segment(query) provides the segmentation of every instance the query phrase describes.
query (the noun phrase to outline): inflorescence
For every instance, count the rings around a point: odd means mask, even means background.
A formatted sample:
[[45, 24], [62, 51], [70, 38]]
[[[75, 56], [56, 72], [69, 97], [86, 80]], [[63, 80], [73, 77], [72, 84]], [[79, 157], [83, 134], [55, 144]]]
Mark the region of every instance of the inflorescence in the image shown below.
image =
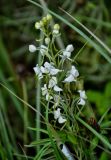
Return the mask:
[[[62, 124], [67, 122], [67, 120], [66, 116], [62, 114], [61, 105], [62, 100], [65, 104], [65, 100], [63, 97], [63, 93], [67, 91], [65, 90], [64, 89], [64, 85], [73, 84], [77, 83], [78, 81], [79, 76], [79, 72], [73, 63], [73, 59], [71, 59], [71, 54], [73, 53], [74, 49], [73, 45], [71, 44], [67, 45], [66, 49], [58, 50], [55, 46], [55, 41], [56, 37], [60, 36], [60, 28], [59, 24], [55, 24], [52, 29], [51, 24], [52, 16], [48, 14], [48, 15], [38, 22], [35, 23], [35, 28], [38, 30], [42, 31], [44, 36], [43, 37], [42, 42], [43, 40], [43, 44], [38, 47], [37, 48], [34, 44], [29, 45], [29, 51], [33, 53], [34, 52], [39, 51], [39, 55], [40, 53], [42, 57], [42, 62], [39, 64], [35, 64], [37, 65], [33, 68], [37, 78], [43, 82], [42, 84], [41, 91], [42, 95], [48, 103], [49, 102], [53, 102], [53, 106], [52, 106], [54, 117], [54, 119], [59, 122], [58, 123]], [[76, 89], [76, 93], [78, 96], [77, 101], [77, 105], [82, 105], [83, 107], [86, 103], [86, 101], [87, 97], [84, 90], [82, 89]]]

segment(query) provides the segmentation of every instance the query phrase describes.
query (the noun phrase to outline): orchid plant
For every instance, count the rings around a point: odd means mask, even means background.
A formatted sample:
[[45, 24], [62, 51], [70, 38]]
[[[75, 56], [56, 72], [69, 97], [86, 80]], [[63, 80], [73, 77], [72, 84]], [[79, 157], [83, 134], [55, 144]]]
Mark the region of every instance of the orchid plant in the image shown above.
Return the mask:
[[[60, 27], [59, 24], [55, 24], [52, 29], [51, 24], [52, 16], [48, 14], [47, 16], [42, 18], [40, 21], [35, 23], [35, 29], [40, 30], [43, 34], [43, 38], [42, 40], [43, 44], [39, 46], [36, 46], [32, 44], [29, 45], [29, 51], [32, 53], [39, 51], [38, 55], [39, 54], [41, 54], [42, 58], [42, 60], [40, 64], [36, 64], [36, 65], [33, 69], [37, 78], [37, 80], [42, 82], [41, 92], [42, 98], [43, 99], [45, 104], [49, 104], [50, 107], [48, 109], [49, 114], [52, 117], [50, 122], [53, 126], [55, 130], [59, 128], [63, 131], [64, 129], [70, 131], [74, 131], [73, 126], [71, 129], [70, 123], [72, 120], [72, 118], [75, 122], [74, 116], [82, 111], [82, 110], [86, 104], [86, 101], [87, 97], [81, 83], [81, 77], [79, 76], [79, 72], [76, 65], [75, 61], [73, 60], [74, 48], [73, 44], [68, 44], [65, 49], [61, 49], [61, 50], [56, 47], [56, 38], [61, 35], [60, 31]], [[74, 159], [66, 145], [64, 143], [61, 150], [65, 157], [70, 160]]]

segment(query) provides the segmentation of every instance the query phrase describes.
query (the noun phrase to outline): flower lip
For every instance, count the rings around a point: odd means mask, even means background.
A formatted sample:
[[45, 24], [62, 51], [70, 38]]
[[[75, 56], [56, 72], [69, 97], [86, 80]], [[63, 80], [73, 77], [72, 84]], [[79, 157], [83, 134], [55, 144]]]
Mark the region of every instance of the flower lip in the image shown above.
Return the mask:
[[66, 122], [67, 120], [61, 116], [58, 118], [58, 123], [60, 123], [61, 124]]
[[80, 90], [78, 91], [80, 95], [80, 98], [78, 102], [79, 105], [83, 105], [84, 106], [86, 102], [85, 103], [85, 99], [87, 99], [87, 97], [84, 90]]
[[53, 88], [55, 90], [53, 91], [59, 92], [63, 90], [55, 84], [57, 84], [57, 78], [56, 77], [52, 77], [49, 81], [48, 89], [49, 88]]
[[63, 82], [68, 82], [69, 83], [75, 81], [76, 81], [73, 76], [74, 75], [70, 75], [66, 78], [65, 79]]
[[54, 119], [58, 120], [58, 123], [63, 124], [61, 123], [65, 123], [67, 120], [61, 116], [61, 112], [59, 111], [62, 109], [58, 108], [56, 109], [58, 110], [54, 110]]
[[62, 109], [58, 108], [56, 108], [58, 109], [54, 111], [54, 119], [58, 119], [59, 118], [61, 114], [60, 111]]
[[56, 85], [54, 87], [54, 91], [58, 92], [63, 91], [61, 88]]
[[62, 153], [66, 156], [68, 160], [74, 160], [74, 159], [71, 154], [71, 153], [68, 148], [65, 144], [62, 144], [62, 148], [61, 149]]
[[85, 99], [87, 99], [87, 97], [84, 90], [80, 90], [78, 91], [80, 94], [80, 98]]

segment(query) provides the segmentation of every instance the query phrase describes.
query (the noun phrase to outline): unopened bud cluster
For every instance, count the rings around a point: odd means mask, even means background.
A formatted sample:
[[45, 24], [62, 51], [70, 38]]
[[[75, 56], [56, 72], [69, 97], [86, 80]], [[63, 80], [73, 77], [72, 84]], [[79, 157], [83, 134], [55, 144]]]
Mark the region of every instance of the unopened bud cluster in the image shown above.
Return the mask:
[[49, 24], [52, 19], [52, 16], [48, 14], [47, 15], [47, 16], [42, 18], [42, 20], [40, 20], [40, 21], [35, 23], [35, 28], [38, 29], [42, 29], [45, 25]]

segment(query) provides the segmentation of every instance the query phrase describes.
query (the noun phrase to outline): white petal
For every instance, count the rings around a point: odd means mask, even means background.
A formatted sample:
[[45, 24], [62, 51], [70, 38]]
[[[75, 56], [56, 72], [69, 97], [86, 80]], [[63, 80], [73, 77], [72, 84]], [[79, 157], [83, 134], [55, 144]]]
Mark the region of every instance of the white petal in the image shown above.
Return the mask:
[[64, 55], [67, 59], [68, 58], [71, 56], [71, 52], [65, 51], [63, 53], [63, 57]]
[[50, 101], [53, 97], [48, 94], [50, 93], [47, 93], [46, 96], [46, 100], [49, 101]]
[[45, 67], [41, 66], [40, 69], [42, 73], [47, 73], [45, 74], [49, 73], [49, 72]]
[[79, 105], [83, 105], [84, 107], [85, 103], [85, 100], [81, 98], [80, 99], [78, 103]]
[[74, 75], [70, 75], [62, 82], [68, 82], [69, 83], [75, 81], [76, 81], [73, 76]]
[[37, 50], [36, 45], [35, 47], [32, 43], [30, 46], [29, 44], [29, 51], [33, 53], [34, 52]]
[[50, 75], [55, 75], [59, 72], [61, 72], [61, 70], [57, 69], [53, 66], [54, 65], [47, 62], [46, 63], [45, 61], [44, 66], [47, 70], [49, 74], [50, 72]]
[[39, 80], [43, 78], [43, 76], [41, 72], [38, 74], [38, 76]]
[[73, 160], [73, 158], [69, 150], [66, 146], [66, 145], [63, 144], [63, 146], [61, 150], [63, 154], [67, 157], [68, 160]]
[[53, 66], [49, 63], [47, 62], [45, 62], [44, 65], [44, 67], [49, 69], [50, 68]]
[[59, 72], [61, 71], [58, 69], [50, 69], [50, 73], [51, 75], [55, 75]]
[[59, 34], [59, 30], [54, 29], [53, 32], [53, 34]]
[[38, 77], [39, 79], [43, 78], [43, 76], [39, 66], [38, 65], [37, 63], [36, 67], [32, 68], [34, 69], [34, 71]]
[[35, 73], [36, 73], [37, 76], [40, 72], [40, 69], [37, 63], [36, 67], [33, 68]]
[[56, 85], [54, 87], [54, 91], [58, 92], [62, 91], [62, 89]]
[[78, 71], [75, 67], [76, 66], [72, 66], [72, 67], [70, 71], [70, 75], [71, 73], [75, 78], [79, 76], [79, 72]]
[[66, 49], [67, 52], [72, 52], [74, 49], [73, 45], [71, 44], [67, 46]]
[[54, 119], [58, 119], [59, 118], [61, 114], [60, 111], [61, 109], [59, 107], [58, 109], [54, 111]]
[[61, 116], [58, 118], [58, 123], [60, 123], [61, 124], [66, 122], [67, 120]]
[[49, 83], [48, 88], [52, 88], [53, 87], [57, 84], [57, 80], [56, 77], [52, 77], [49, 81]]
[[87, 97], [85, 93], [85, 91], [80, 90], [78, 91], [80, 94], [80, 98], [85, 99], [87, 99]]

